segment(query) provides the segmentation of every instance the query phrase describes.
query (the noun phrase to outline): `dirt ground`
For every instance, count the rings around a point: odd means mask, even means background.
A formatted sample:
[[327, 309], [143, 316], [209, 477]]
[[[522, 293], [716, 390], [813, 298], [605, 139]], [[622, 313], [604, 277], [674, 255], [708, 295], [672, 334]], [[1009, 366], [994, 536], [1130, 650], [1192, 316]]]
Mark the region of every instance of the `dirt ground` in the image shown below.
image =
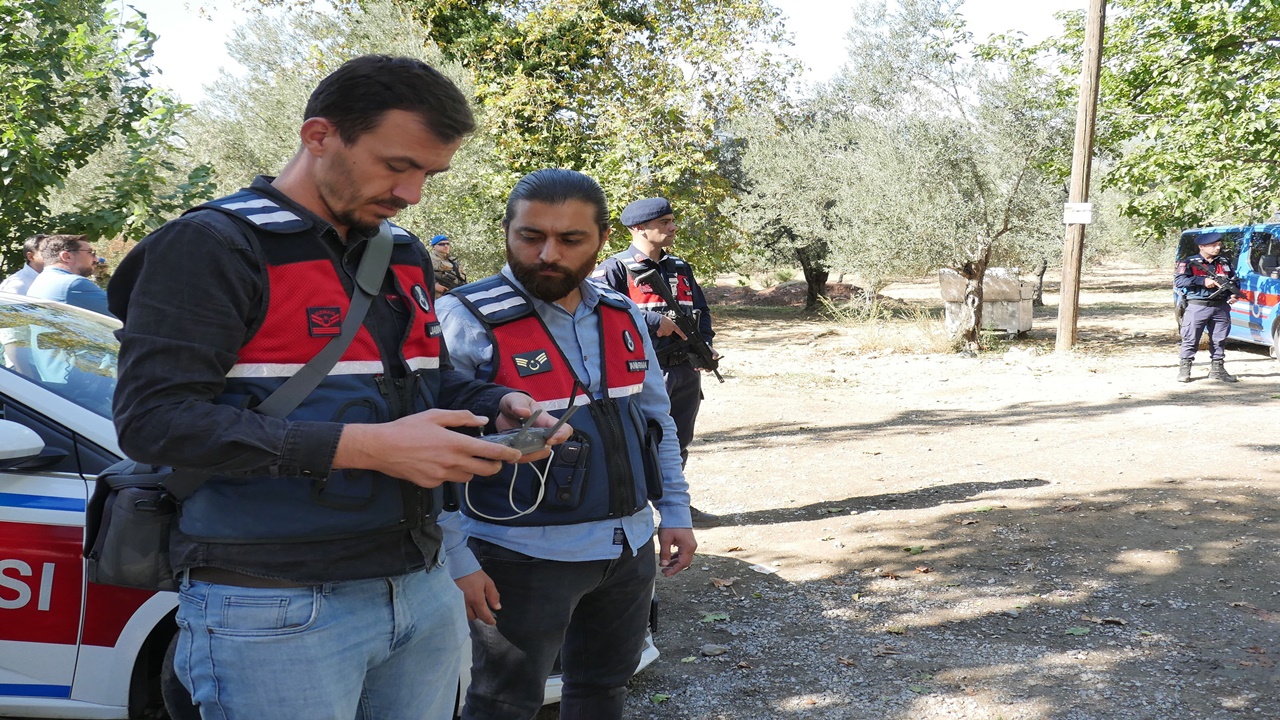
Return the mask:
[[[1280, 499], [1272, 464], [1280, 447], [1280, 367], [1263, 348], [1231, 348], [1227, 367], [1242, 379], [1234, 386], [1206, 380], [1207, 353], [1201, 352], [1195, 382], [1179, 385], [1167, 276], [1132, 266], [1112, 265], [1085, 277], [1079, 351], [1055, 356], [1056, 296], [1051, 286], [1029, 336], [974, 359], [951, 354], [853, 353], [857, 331], [787, 313], [722, 309], [717, 337], [726, 383], [709, 382], [688, 469], [696, 506], [724, 516], [722, 526], [698, 531], [699, 555], [690, 571], [658, 582], [660, 659], [632, 681], [628, 718], [745, 720], [761, 718], [1056, 720], [1280, 718], [1280, 562]], [[924, 306], [938, 306], [936, 281], [891, 286], [885, 294]]]

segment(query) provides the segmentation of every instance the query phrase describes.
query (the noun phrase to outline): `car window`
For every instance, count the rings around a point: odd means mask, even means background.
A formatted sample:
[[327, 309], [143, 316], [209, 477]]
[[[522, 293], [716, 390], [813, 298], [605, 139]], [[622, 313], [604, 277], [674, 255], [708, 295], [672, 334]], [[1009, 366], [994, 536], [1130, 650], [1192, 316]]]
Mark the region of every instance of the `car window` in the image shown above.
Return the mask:
[[1178, 261], [1199, 253], [1196, 240], [1207, 235], [1214, 239], [1222, 240], [1223, 246], [1220, 257], [1234, 267], [1239, 256], [1241, 240], [1244, 234], [1243, 230], [1231, 230], [1229, 231], [1188, 231], [1183, 233], [1180, 238], [1177, 257]]
[[118, 344], [112, 333], [113, 328], [105, 318], [86, 311], [45, 304], [19, 302], [0, 305], [0, 344], [4, 348], [0, 360], [0, 371], [18, 375], [100, 416], [110, 418], [112, 397], [115, 388]]
[[1254, 272], [1271, 277], [1280, 276], [1280, 241], [1270, 233], [1264, 232], [1255, 232], [1252, 236], [1250, 246], [1250, 265]]

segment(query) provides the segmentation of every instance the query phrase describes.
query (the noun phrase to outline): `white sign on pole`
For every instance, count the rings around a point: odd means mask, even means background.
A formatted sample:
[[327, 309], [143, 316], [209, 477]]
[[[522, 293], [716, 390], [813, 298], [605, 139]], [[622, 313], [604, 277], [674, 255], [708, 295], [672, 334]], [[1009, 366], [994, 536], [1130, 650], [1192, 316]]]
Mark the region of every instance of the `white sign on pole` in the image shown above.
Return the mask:
[[1063, 221], [1065, 225], [1082, 224], [1092, 224], [1092, 203], [1064, 203], [1064, 217]]

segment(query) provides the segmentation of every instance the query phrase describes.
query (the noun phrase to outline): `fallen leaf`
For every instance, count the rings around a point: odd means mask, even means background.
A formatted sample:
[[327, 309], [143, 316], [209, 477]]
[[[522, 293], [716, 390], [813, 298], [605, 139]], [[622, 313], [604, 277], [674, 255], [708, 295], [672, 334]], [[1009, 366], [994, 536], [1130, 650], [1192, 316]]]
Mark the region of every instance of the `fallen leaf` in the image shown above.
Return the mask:
[[924, 552], [926, 548], [922, 545], [918, 545], [916, 546], [912, 546], [904, 547], [903, 550], [908, 553], [912, 555], [916, 555], [920, 554]]
[[819, 539], [824, 542], [832, 540], [836, 539], [835, 538], [835, 536], [826, 536]]
[[978, 512], [982, 513], [989, 512], [993, 511], [994, 508], [990, 506], [984, 506], [975, 508], [970, 511], [974, 512]]
[[653, 704], [660, 704], [670, 699], [670, 695], [659, 693], [652, 695], [650, 699]]
[[885, 632], [892, 634], [904, 635], [907, 631], [905, 627], [901, 626], [890, 626], [885, 628]]
[[856, 666], [856, 662], [850, 658], [844, 657], [837, 657], [837, 662], [842, 665], [848, 667], [852, 667]]
[[774, 574], [778, 572], [777, 568], [775, 568], [759, 564], [751, 565], [750, 569], [758, 573], [765, 574]]
[[978, 524], [981, 522], [977, 519], [968, 519], [960, 519], [955, 521], [962, 525], [971, 525]]
[[727, 653], [729, 648], [723, 645], [709, 644], [705, 644], [699, 650], [702, 656], [713, 657]]
[[689, 656], [681, 658], [680, 663], [691, 663], [697, 661], [697, 656]]
[[881, 577], [887, 578], [892, 580], [896, 580], [900, 579], [900, 575], [892, 572], [886, 572], [881, 575]]
[[929, 688], [925, 686], [913, 684], [908, 686], [908, 689], [913, 692], [919, 694], [926, 694], [929, 692]]
[[933, 571], [930, 567], [921, 565], [923, 566], [917, 566], [914, 570], [918, 573], [929, 573]]
[[901, 651], [900, 651], [891, 645], [885, 644], [882, 644], [872, 647], [872, 655], [875, 657], [884, 657], [901, 654]]
[[1081, 627], [1071, 627], [1066, 630], [1064, 634], [1078, 636], [1082, 636], [1087, 635], [1091, 632], [1089, 628]]
[[724, 552], [739, 552], [743, 551], [743, 548], [739, 546], [734, 546], [729, 548]]
[[735, 668], [740, 669], [752, 669], [752, 665], [746, 661], [739, 661], [735, 666]]
[[729, 620], [729, 615], [725, 612], [707, 612], [703, 617], [700, 622], [705, 623], [716, 622], [720, 622]]
[[726, 578], [728, 579], [712, 578], [711, 583], [717, 588], [725, 588], [730, 587], [741, 578], [736, 577]]

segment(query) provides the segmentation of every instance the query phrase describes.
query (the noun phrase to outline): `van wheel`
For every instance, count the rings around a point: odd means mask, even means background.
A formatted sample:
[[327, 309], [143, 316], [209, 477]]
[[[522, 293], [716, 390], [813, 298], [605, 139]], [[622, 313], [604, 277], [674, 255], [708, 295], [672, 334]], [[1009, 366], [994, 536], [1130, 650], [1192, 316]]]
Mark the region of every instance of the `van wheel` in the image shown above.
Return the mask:
[[1280, 361], [1280, 324], [1278, 324], [1272, 334], [1272, 341], [1269, 350], [1271, 357]]
[[174, 667], [174, 661], [179, 635], [175, 632], [167, 648], [161, 670], [161, 690], [165, 707], [171, 720], [201, 720], [199, 712], [186, 688], [182, 685], [177, 676]]

